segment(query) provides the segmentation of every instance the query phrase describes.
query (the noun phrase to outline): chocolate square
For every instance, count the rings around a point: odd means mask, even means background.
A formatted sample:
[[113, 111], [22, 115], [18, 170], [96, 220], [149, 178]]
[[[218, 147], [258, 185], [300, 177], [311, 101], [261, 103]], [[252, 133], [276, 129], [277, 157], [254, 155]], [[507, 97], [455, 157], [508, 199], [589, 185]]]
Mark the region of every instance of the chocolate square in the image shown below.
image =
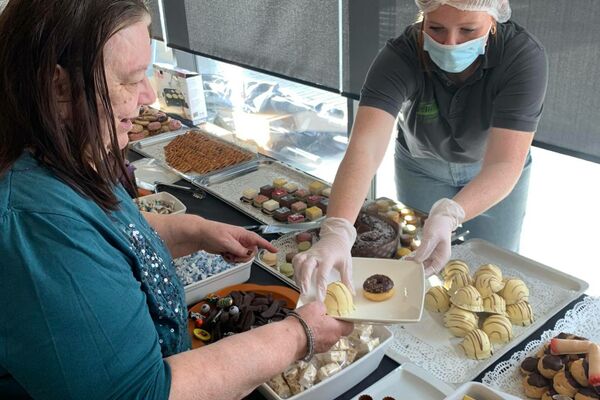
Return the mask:
[[272, 193], [274, 189], [275, 188], [271, 185], [266, 185], [261, 187], [260, 188], [260, 194], [261, 194], [268, 197], [269, 198], [271, 198]]
[[287, 190], [286, 190], [282, 188], [274, 188], [271, 194], [271, 198], [275, 200], [279, 201], [280, 199], [288, 194]]
[[286, 222], [289, 215], [291, 215], [291, 210], [287, 207], [281, 207], [279, 208], [273, 212], [273, 218], [278, 221], [282, 222]]
[[291, 205], [297, 201], [297, 200], [295, 197], [295, 196], [288, 194], [279, 199], [280, 206], [282, 207], [286, 207], [291, 208]]

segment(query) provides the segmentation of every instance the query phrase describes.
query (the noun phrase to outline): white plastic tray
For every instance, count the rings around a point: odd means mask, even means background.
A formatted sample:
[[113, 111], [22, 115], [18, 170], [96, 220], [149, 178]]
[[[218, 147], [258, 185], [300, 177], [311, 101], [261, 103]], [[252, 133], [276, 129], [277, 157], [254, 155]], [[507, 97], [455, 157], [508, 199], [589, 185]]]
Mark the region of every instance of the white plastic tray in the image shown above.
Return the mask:
[[380, 400], [386, 397], [392, 397], [398, 400], [404, 399], [433, 400], [442, 400], [455, 389], [432, 376], [424, 370], [410, 363], [406, 363], [397, 368], [356, 396], [351, 400], [359, 400], [361, 396], [366, 395], [370, 396], [375, 400]]
[[519, 400], [520, 398], [491, 388], [481, 383], [475, 382], [467, 382], [460, 387], [454, 392], [445, 398], [443, 400], [462, 400], [465, 395], [470, 396], [475, 399], [496, 400]]
[[196, 303], [210, 294], [226, 287], [246, 282], [250, 278], [251, 270], [251, 266], [254, 259], [250, 260], [250, 261], [236, 265], [236, 266], [219, 273], [208, 278], [191, 284], [184, 287], [186, 303], [188, 306]]
[[412, 362], [429, 371], [438, 378], [456, 387], [475, 378], [500, 358], [542, 326], [553, 316], [572, 301], [577, 298], [588, 288], [588, 284], [582, 280], [479, 239], [472, 239], [452, 249], [452, 257], [464, 259], [471, 265], [472, 271], [483, 263], [493, 263], [500, 266], [505, 276], [515, 276], [523, 280], [530, 287], [530, 302], [534, 310], [535, 322], [527, 327], [513, 326], [514, 337], [508, 344], [495, 346], [493, 356], [485, 360], [478, 361], [468, 359], [458, 346], [462, 339], [453, 337], [443, 324], [443, 314], [424, 312], [420, 323], [391, 327], [396, 337], [386, 355], [400, 363]]
[[[392, 333], [384, 326], [373, 326], [373, 337], [379, 337], [380, 341], [380, 345], [352, 364], [338, 373], [317, 384], [311, 388], [287, 399], [288, 400], [318, 400], [333, 399], [344, 393], [366, 377], [378, 367], [392, 339]], [[261, 393], [267, 398], [273, 400], [283, 400], [265, 383], [258, 388]]]

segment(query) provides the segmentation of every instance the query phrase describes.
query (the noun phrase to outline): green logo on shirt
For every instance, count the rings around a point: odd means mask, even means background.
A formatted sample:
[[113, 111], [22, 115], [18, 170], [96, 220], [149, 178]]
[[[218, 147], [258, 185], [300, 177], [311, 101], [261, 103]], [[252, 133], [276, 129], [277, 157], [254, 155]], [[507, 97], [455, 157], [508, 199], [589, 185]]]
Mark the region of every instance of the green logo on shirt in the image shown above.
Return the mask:
[[418, 106], [417, 113], [418, 118], [424, 122], [433, 122], [438, 120], [439, 114], [439, 110], [437, 104], [435, 100], [429, 102], [421, 101]]

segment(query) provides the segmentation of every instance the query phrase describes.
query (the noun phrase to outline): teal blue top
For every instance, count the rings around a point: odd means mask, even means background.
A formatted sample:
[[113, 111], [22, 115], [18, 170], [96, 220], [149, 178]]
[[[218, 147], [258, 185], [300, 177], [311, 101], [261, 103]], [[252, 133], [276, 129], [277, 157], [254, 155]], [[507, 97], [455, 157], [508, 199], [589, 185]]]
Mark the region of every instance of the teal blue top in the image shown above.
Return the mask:
[[55, 399], [167, 399], [171, 381], [170, 370], [163, 357], [190, 349], [190, 340], [186, 330], [186, 309], [183, 289], [175, 274], [170, 254], [162, 241], [145, 220], [122, 187], [115, 187], [115, 194], [121, 202], [119, 211], [106, 213], [94, 202], [83, 196], [59, 179], [27, 153], [22, 156], [7, 173], [0, 177], [0, 379], [6, 380], [8, 374], [34, 398]]

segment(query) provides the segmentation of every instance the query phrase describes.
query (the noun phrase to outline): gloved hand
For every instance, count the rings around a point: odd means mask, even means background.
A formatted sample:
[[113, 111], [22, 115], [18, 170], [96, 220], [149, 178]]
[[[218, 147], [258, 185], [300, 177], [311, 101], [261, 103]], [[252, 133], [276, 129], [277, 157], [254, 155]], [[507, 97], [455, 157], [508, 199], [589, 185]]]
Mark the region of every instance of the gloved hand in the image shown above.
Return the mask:
[[310, 287], [312, 274], [316, 272], [317, 292], [318, 301], [324, 301], [327, 285], [327, 279], [332, 268], [338, 269], [342, 281], [354, 295], [352, 280], [351, 248], [356, 238], [356, 230], [352, 224], [344, 218], [328, 217], [323, 222], [320, 229], [320, 240], [310, 249], [295, 256], [292, 260], [295, 278], [303, 293], [307, 293]]
[[444, 198], [437, 201], [432, 207], [423, 228], [421, 244], [412, 256], [405, 258], [424, 263], [425, 273], [427, 277], [440, 272], [450, 258], [451, 252], [451, 234], [465, 218], [465, 213], [463, 209], [459, 204], [452, 200]]

